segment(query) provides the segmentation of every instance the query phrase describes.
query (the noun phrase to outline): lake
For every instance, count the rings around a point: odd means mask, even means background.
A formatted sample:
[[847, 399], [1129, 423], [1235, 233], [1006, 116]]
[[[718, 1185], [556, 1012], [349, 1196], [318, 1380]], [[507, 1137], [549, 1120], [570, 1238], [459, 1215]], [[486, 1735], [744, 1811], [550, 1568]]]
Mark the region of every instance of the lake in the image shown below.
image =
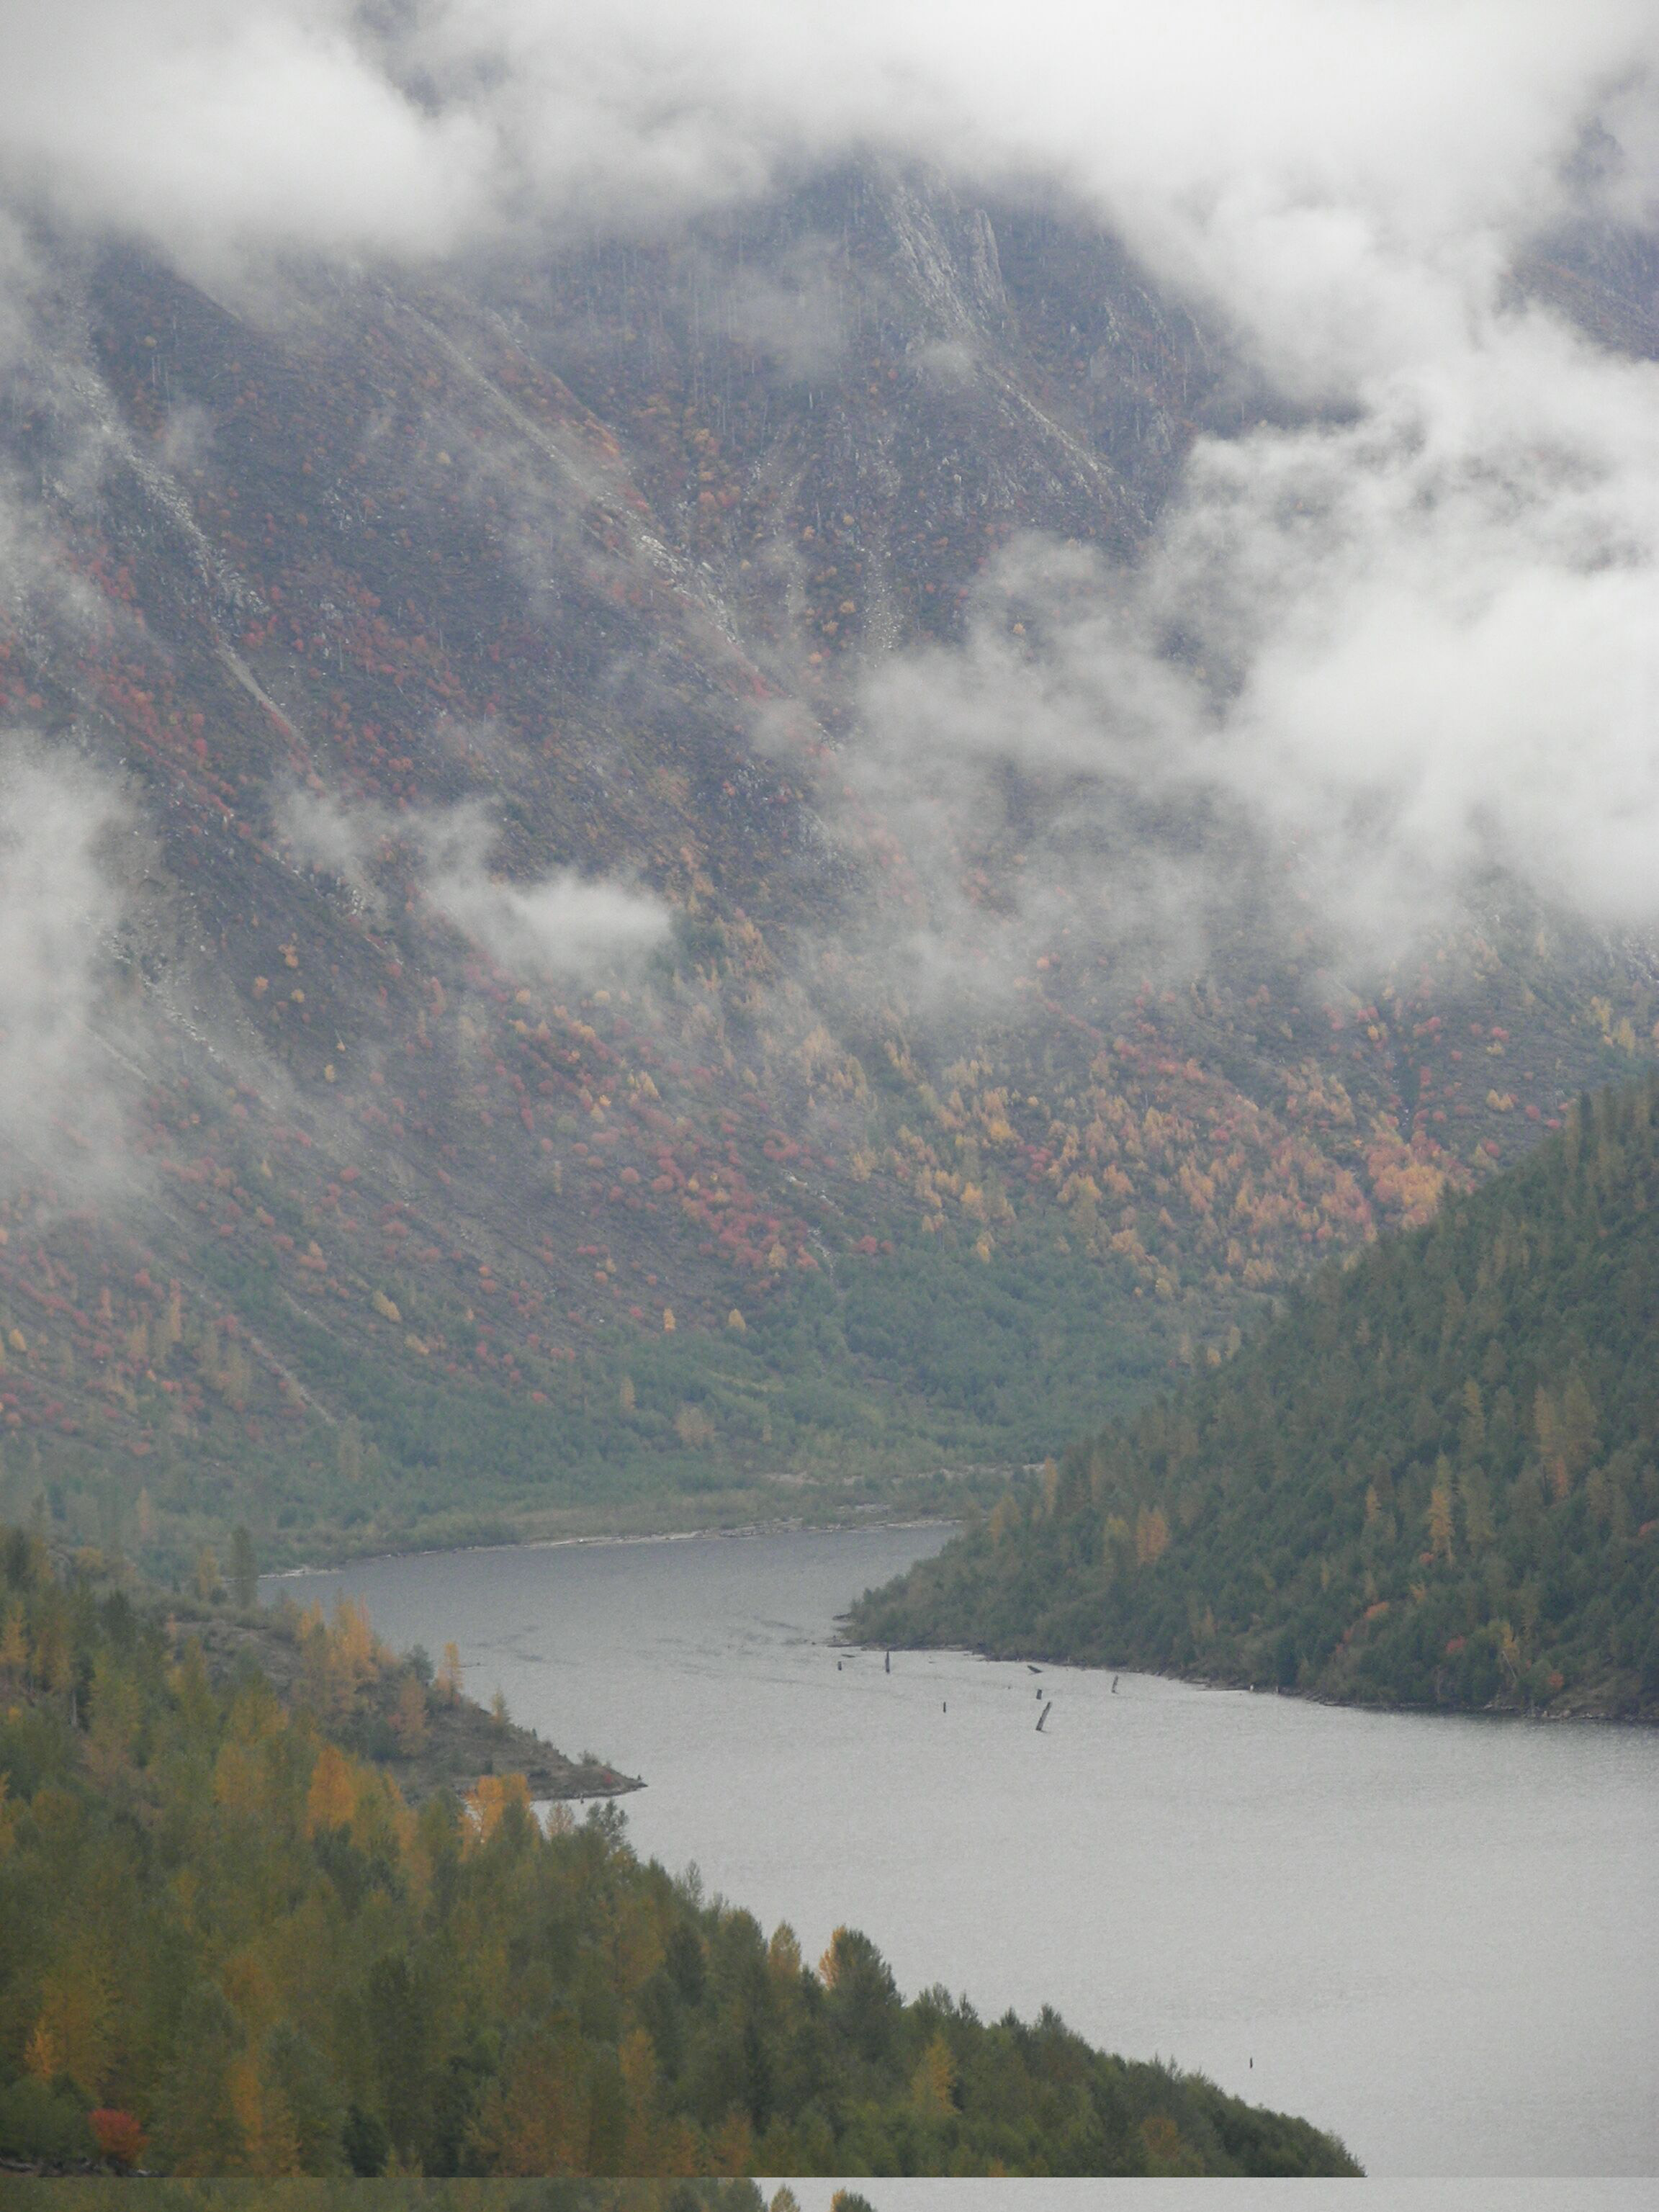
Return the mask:
[[513, 1714], [573, 1754], [588, 1748], [649, 1784], [624, 1802], [635, 1846], [751, 1910], [768, 1929], [787, 1918], [814, 1959], [839, 1923], [866, 1929], [908, 1991], [942, 1981], [988, 2016], [1051, 2003], [1089, 2039], [1133, 2057], [1164, 2056], [1254, 2100], [1299, 2112], [1339, 2133], [1374, 2175], [1640, 2175], [1659, 2168], [1659, 1735], [1633, 1729], [1359, 1712], [1127, 1674], [987, 1662], [960, 1654], [852, 1654], [833, 1647], [833, 1622], [858, 1594], [940, 1547], [947, 1532], [935, 1527], [507, 1549], [393, 1559], [264, 1586], [308, 1601], [350, 1592], [393, 1645], [459, 1644], [472, 1695], [503, 1689]]

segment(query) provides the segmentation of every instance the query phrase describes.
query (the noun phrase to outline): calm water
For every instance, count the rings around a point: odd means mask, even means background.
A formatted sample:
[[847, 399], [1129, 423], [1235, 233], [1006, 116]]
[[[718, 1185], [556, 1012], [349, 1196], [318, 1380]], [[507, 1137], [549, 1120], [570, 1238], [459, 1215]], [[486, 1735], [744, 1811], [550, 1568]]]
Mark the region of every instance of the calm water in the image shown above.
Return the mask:
[[[861, 1926], [882, 1946], [906, 1990], [942, 1980], [988, 2015], [1051, 2003], [1094, 2042], [1202, 2069], [1228, 2087], [1334, 2127], [1374, 2174], [1652, 2175], [1659, 2170], [1659, 1743], [1652, 1732], [1368, 1715], [1135, 1677], [992, 1663], [944, 1654], [838, 1654], [831, 1624], [854, 1597], [943, 1541], [936, 1528], [453, 1553], [378, 1563], [284, 1586], [301, 1596], [356, 1594], [388, 1642], [459, 1643], [474, 1695], [503, 1688], [514, 1714], [571, 1753], [591, 1749], [649, 1784], [625, 1802], [635, 1845], [751, 1909], [768, 1929], [787, 1918], [815, 1958], [839, 1922]], [[1038, 1735], [1039, 1693], [1054, 1710]]]

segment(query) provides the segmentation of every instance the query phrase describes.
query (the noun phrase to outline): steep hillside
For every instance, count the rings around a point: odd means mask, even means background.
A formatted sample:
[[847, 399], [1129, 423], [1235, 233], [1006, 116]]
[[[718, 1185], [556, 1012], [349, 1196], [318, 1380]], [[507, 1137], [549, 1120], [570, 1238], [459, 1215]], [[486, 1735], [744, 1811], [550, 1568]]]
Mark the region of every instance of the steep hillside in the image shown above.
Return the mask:
[[[217, 1527], [246, 1519], [266, 1557], [502, 1531], [854, 1507], [896, 1474], [1022, 1462], [1213, 1352], [1315, 1258], [1413, 1220], [1522, 1152], [1578, 1086], [1653, 1048], [1654, 974], [1645, 950], [1595, 941], [1494, 884], [1486, 919], [1362, 981], [1240, 832], [1134, 801], [1079, 829], [1066, 775], [994, 765], [959, 795], [896, 769], [933, 690], [930, 645], [1040, 656], [1068, 559], [1133, 564], [1194, 435], [1243, 431], [1270, 410], [1209, 330], [1065, 206], [1035, 199], [973, 205], [926, 176], [862, 164], [664, 239], [497, 257], [445, 279], [290, 270], [263, 292], [213, 297], [127, 248], [52, 239], [53, 281], [0, 423], [15, 495], [0, 684], [19, 741], [10, 813], [30, 868], [84, 847], [105, 903], [78, 1041], [27, 983], [14, 1005], [0, 1293], [6, 1492], [21, 1510], [39, 1490], [82, 1536], [190, 1552]], [[1168, 931], [1125, 917], [1113, 888], [1201, 853], [1203, 894]], [[22, 932], [15, 967], [55, 969], [51, 935]]]
[[[815, 1973], [786, 1924], [767, 1942], [754, 1918], [636, 1859], [610, 1805], [578, 1828], [562, 1807], [544, 1828], [531, 1814], [531, 1787], [616, 1786], [606, 1771], [512, 1772], [526, 1740], [471, 1708], [475, 1734], [495, 1735], [498, 1758], [463, 1798], [421, 1769], [434, 1739], [457, 1734], [459, 1685], [378, 1649], [360, 1612], [293, 1625], [302, 1671], [278, 1690], [258, 1658], [279, 1642], [246, 1616], [241, 1654], [216, 1681], [202, 1644], [145, 1594], [52, 1566], [38, 1539], [0, 1530], [0, 2160], [202, 2174], [488, 2174], [846, 2172], [1357, 2172], [1340, 2145], [1305, 2122], [1246, 2105], [1200, 2078], [1093, 2051], [1046, 2009], [1036, 2024], [987, 2023], [939, 1989], [906, 2005], [870, 1939], [841, 1928]], [[426, 1786], [418, 1814], [404, 1796], [411, 1772]]]
[[1234, 1364], [1069, 1450], [1042, 1482], [1006, 1497], [983, 1524], [855, 1611], [855, 1632], [874, 1643], [937, 1642], [1170, 1671], [1357, 1701], [1659, 1718], [1659, 1396], [1653, 1387], [1652, 1331], [1659, 1304], [1659, 1089], [1650, 1081], [1581, 1102], [1558, 1137], [1474, 1196], [1449, 1201], [1431, 1227], [1380, 1243], [1351, 1266], [1332, 1264]]

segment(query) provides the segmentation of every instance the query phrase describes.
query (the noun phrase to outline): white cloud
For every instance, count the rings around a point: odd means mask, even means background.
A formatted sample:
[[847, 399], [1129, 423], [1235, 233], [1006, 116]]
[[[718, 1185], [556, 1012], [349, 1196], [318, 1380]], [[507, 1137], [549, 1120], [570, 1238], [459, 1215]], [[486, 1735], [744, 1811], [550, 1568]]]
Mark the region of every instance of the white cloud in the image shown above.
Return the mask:
[[65, 0], [54, 8], [9, 8], [0, 27], [0, 146], [12, 181], [69, 217], [145, 236], [198, 273], [213, 273], [246, 250], [440, 252], [468, 233], [484, 204], [489, 147], [483, 125], [465, 113], [428, 114], [387, 78], [380, 57], [351, 33], [349, 9], [318, 0]]
[[495, 833], [483, 808], [474, 803], [395, 813], [368, 805], [349, 805], [295, 788], [276, 810], [281, 829], [304, 865], [334, 874], [370, 906], [382, 903], [375, 865], [383, 849], [394, 846], [405, 857], [398, 880], [408, 878], [410, 857], [423, 896], [452, 927], [502, 965], [558, 976], [589, 976], [646, 953], [668, 933], [669, 912], [657, 898], [613, 879], [589, 878], [566, 869], [523, 884], [507, 880], [489, 866]]
[[1206, 764], [1248, 806], [1293, 840], [1332, 900], [1390, 930], [1493, 863], [1604, 921], [1659, 921], [1659, 623], [1654, 617], [1659, 550], [1659, 368], [1602, 357], [1540, 315], [1498, 319], [1455, 359], [1371, 386], [1358, 424], [1318, 436], [1266, 436], [1195, 455], [1186, 503], [1169, 530], [1152, 583], [1165, 609], [1178, 606], [1238, 677]]
[[1297, 881], [1367, 957], [1449, 921], [1470, 885], [1497, 867], [1604, 924], [1659, 925], [1659, 366], [1608, 356], [1538, 311], [1492, 312], [1452, 356], [1369, 381], [1352, 422], [1200, 444], [1157, 540], [1137, 574], [1111, 573], [1091, 555], [1027, 541], [988, 573], [964, 648], [933, 648], [873, 670], [864, 689], [862, 735], [848, 774], [920, 858], [951, 929], [950, 890], [975, 841], [998, 835], [1009, 770], [1016, 771], [1029, 866], [1014, 881], [1030, 935], [1054, 927], [1046, 899], [1057, 882], [1089, 898], [1092, 855], [1112, 855], [1111, 927], [1133, 927], [1123, 893], [1138, 882], [1140, 918], [1171, 917], [1170, 868], [1198, 906], [1214, 871], [1199, 864], [1184, 827], [1169, 842], [1153, 817], [1171, 799], [1177, 825], [1210, 820], [1225, 852], [1239, 830], [1292, 862]]
[[122, 916], [123, 904], [109, 848], [124, 817], [119, 799], [102, 782], [62, 758], [47, 759], [27, 737], [10, 736], [0, 746], [0, 1173], [8, 1180], [45, 1170], [85, 1185], [122, 1175], [120, 1098], [115, 1065], [100, 1042], [95, 1017], [107, 978], [107, 940]]
[[[1586, 206], [1650, 222], [1659, 204], [1659, 20], [1647, 0], [1091, 0], [725, 1], [692, 9], [662, 0], [420, 0], [375, 14], [342, 0], [63, 0], [0, 17], [0, 133], [4, 174], [66, 216], [137, 233], [200, 272], [267, 251], [443, 255], [519, 227], [635, 223], [755, 192], [788, 167], [863, 144], [927, 156], [971, 179], [1035, 170], [1066, 180], [1165, 281], [1199, 295], [1270, 377], [1349, 420], [1199, 449], [1144, 579], [1128, 597], [1073, 577], [1031, 663], [980, 640], [953, 668], [931, 657], [877, 678], [863, 776], [911, 823], [959, 800], [908, 778], [907, 760], [971, 763], [963, 790], [990, 794], [1000, 763], [1073, 778], [1067, 835], [1089, 816], [1087, 793], [1218, 792], [1298, 852], [1357, 927], [1386, 927], [1451, 897], [1468, 868], [1497, 859], [1602, 915], [1650, 915], [1654, 762], [1655, 377], [1506, 302], [1505, 275], [1531, 241]], [[574, 946], [644, 929], [630, 894], [559, 878], [538, 894], [491, 884], [477, 855], [443, 880], [455, 915], [493, 942]], [[1158, 657], [1172, 618], [1200, 639], [1213, 696]], [[750, 303], [760, 327], [788, 332], [789, 303], [761, 289]]]
[[731, 0], [698, 9], [638, 0], [594, 11], [568, 0], [430, 0], [373, 12], [340, 0], [60, 0], [52, 9], [12, 8], [0, 22], [0, 132], [9, 168], [79, 216], [140, 230], [181, 254], [246, 245], [441, 252], [511, 215], [605, 222], [753, 192], [788, 165], [865, 143], [888, 145], [981, 175], [997, 166], [1064, 173], [1167, 271], [1182, 270], [1310, 374], [1420, 344], [1442, 325], [1441, 282], [1484, 283], [1495, 252], [1547, 216], [1559, 198], [1559, 162], [1594, 114], [1624, 150], [1618, 189], [1639, 198], [1652, 185], [1653, 16], [1638, 0], [1184, 0], [1155, 9], [1133, 0]]
[[482, 813], [463, 806], [441, 817], [429, 817], [422, 830], [429, 855], [424, 884], [427, 895], [456, 927], [505, 965], [560, 975], [584, 975], [647, 951], [666, 935], [668, 914], [659, 901], [613, 881], [586, 878], [566, 870], [525, 884], [509, 882], [491, 872], [486, 863], [494, 835]]

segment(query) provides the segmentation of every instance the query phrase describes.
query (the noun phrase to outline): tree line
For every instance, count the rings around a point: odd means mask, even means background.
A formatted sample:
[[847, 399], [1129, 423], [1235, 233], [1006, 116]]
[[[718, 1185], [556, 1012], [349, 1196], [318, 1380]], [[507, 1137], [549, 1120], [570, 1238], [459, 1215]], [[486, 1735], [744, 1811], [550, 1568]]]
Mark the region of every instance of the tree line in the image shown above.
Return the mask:
[[1323, 1269], [1242, 1354], [1139, 1413], [1080, 1440], [933, 1559], [854, 1610], [855, 1632], [870, 1641], [933, 1643], [1175, 1672], [1363, 1702], [1659, 1717], [1659, 1392], [1653, 1382], [1652, 1318], [1659, 1310], [1659, 1087], [1652, 1079], [1580, 1099], [1559, 1134], [1478, 1193], [1448, 1200], [1431, 1224]]
[[1200, 2078], [1095, 2051], [1053, 2014], [988, 2021], [939, 1988], [905, 2002], [870, 1939], [841, 1929], [815, 1967], [786, 1925], [774, 1930], [632, 1852], [615, 1806], [537, 1818], [523, 1776], [493, 1773], [412, 1806], [384, 1765], [358, 1753], [361, 1710], [384, 1705], [386, 1670], [398, 1672], [397, 1732], [419, 1734], [414, 1697], [459, 1697], [452, 1666], [433, 1678], [388, 1658], [357, 1614], [297, 1623], [292, 1665], [268, 1669], [251, 1633], [234, 1658], [212, 1665], [202, 1636], [83, 1562], [53, 1560], [38, 1530], [0, 1531], [0, 2157], [67, 2171], [91, 2164], [179, 2175], [714, 2176], [764, 2172], [1342, 2172], [1354, 2170], [1340, 2145], [1304, 2122], [1251, 2108]]

